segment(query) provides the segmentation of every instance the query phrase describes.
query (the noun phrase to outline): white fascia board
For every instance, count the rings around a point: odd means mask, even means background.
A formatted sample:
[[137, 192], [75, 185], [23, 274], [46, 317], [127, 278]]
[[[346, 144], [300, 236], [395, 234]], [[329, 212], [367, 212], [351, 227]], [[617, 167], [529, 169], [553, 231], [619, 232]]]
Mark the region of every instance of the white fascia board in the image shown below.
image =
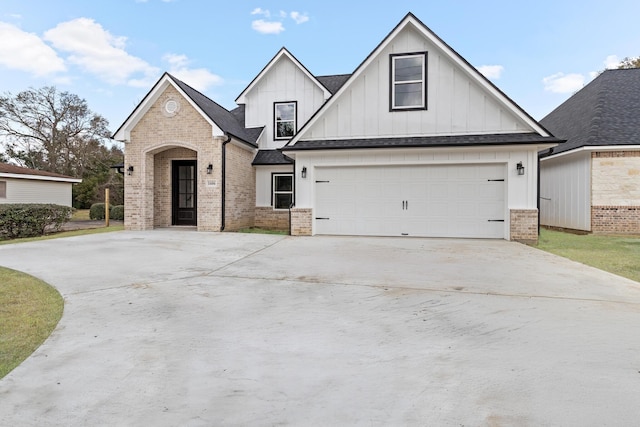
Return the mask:
[[82, 182], [82, 179], [70, 178], [54, 177], [48, 176], [34, 175], [22, 174], [0, 173], [0, 178], [23, 179], [43, 181], [63, 182], [74, 183], [78, 183]]
[[113, 139], [117, 141], [121, 141], [126, 143], [130, 141], [130, 132], [140, 120], [149, 110], [170, 85], [176, 89], [180, 94], [212, 127], [212, 132], [213, 136], [223, 136], [224, 133], [195, 103], [171, 78], [167, 73], [165, 73], [125, 122], [114, 135]]
[[640, 151], [640, 145], [613, 145], [609, 146], [586, 146], [563, 152], [553, 155], [547, 156], [539, 160], [543, 162], [550, 159], [554, 159], [569, 155], [572, 155], [580, 152], [609, 151]]
[[287, 57], [311, 80], [323, 91], [324, 98], [328, 99], [331, 95], [327, 88], [322, 85], [316, 77], [284, 47], [283, 47], [242, 92], [236, 99], [235, 102], [240, 105], [246, 104], [245, 96], [273, 67], [283, 56]]
[[413, 15], [409, 14], [383, 41], [365, 60], [342, 86], [317, 112], [290, 141], [287, 145], [294, 146], [301, 138], [304, 134], [306, 129], [310, 128], [322, 115], [322, 112], [328, 109], [347, 89], [362, 73], [398, 35], [402, 31], [410, 24], [426, 38], [430, 40], [433, 44], [443, 52], [457, 65], [462, 69], [483, 88], [509, 109], [513, 113], [526, 123], [536, 132], [545, 137], [552, 136], [542, 127], [511, 100], [486, 79], [481, 73], [474, 68], [456, 52], [444, 42]]

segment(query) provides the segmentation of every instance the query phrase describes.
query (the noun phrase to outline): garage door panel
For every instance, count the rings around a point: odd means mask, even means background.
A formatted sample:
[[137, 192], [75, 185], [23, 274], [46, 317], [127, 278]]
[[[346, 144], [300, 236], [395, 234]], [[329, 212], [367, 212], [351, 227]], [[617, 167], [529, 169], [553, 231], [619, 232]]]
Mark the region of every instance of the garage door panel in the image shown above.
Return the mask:
[[329, 183], [316, 183], [316, 216], [330, 218], [329, 220], [316, 220], [315, 228], [316, 234], [386, 235], [395, 236], [402, 235], [444, 237], [487, 237], [502, 238], [505, 234], [504, 218], [506, 209], [505, 198], [504, 165], [431, 165], [427, 166], [379, 166], [316, 168], [317, 181], [329, 180]]

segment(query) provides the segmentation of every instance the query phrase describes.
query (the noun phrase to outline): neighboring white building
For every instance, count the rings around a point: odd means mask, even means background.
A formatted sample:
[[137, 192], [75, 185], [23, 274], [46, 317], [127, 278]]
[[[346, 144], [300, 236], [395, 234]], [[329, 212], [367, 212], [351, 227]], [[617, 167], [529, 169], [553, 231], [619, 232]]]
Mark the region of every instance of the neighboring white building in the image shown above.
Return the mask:
[[292, 235], [342, 234], [353, 235], [496, 238], [525, 241], [537, 241], [538, 215], [538, 151], [553, 147], [560, 142], [413, 15], [409, 13], [351, 75], [315, 76], [286, 49], [281, 49], [236, 99], [239, 108], [229, 111], [174, 77], [166, 73], [113, 136], [125, 142], [125, 202], [127, 206], [124, 226], [131, 230], [173, 225], [192, 225], [201, 230], [230, 230], [249, 225], [290, 229]]
[[542, 124], [559, 138], [566, 139], [566, 143], [541, 153], [540, 172], [541, 179], [540, 194], [541, 225], [579, 230], [603, 234], [640, 234], [640, 69], [617, 69], [604, 72], [541, 120]]
[[58, 174], [16, 166], [4, 163], [0, 163], [0, 204], [19, 203], [33, 203], [54, 204], [72, 207], [72, 188], [73, 184], [82, 182], [82, 180]]

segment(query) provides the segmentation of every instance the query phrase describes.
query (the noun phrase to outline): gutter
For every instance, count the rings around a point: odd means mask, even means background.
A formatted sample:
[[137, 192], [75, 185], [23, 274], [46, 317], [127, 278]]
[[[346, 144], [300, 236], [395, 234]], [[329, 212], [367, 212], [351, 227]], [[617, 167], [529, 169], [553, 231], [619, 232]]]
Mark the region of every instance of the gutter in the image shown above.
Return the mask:
[[227, 139], [222, 142], [221, 155], [221, 211], [221, 223], [220, 232], [224, 231], [225, 227], [225, 214], [226, 184], [226, 146], [231, 140], [231, 135], [225, 132]]

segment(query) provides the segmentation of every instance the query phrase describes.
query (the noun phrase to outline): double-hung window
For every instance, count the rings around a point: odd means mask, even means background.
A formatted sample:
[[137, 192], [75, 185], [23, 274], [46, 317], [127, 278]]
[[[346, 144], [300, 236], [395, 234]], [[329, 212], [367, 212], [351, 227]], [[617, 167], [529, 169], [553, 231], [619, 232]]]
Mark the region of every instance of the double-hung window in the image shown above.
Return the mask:
[[6, 181], [0, 181], [0, 198], [2, 198], [3, 199], [7, 197], [6, 192]]
[[288, 139], [294, 136], [296, 132], [296, 125], [297, 103], [294, 101], [290, 102], [280, 102], [274, 103], [274, 134], [275, 139]]
[[272, 176], [272, 190], [273, 188], [272, 203], [274, 209], [289, 209], [292, 204], [294, 195], [293, 180], [293, 174], [274, 174]]
[[427, 55], [426, 52], [420, 53], [390, 55], [391, 69], [391, 96], [390, 105], [391, 110], [422, 109], [426, 109], [426, 61]]

